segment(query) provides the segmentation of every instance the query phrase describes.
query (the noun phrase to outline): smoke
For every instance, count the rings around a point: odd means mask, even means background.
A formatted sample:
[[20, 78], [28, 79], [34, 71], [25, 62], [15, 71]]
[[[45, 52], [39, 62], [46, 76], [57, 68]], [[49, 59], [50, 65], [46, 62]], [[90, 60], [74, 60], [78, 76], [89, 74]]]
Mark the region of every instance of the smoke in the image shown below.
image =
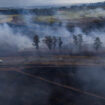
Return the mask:
[[[68, 30], [67, 26], [68, 22], [67, 21], [63, 21], [63, 15], [57, 12], [54, 16], [55, 17], [59, 19], [62, 23], [60, 26], [58, 22], [57, 22], [52, 25], [46, 24], [37, 23], [33, 22], [33, 19], [36, 19], [37, 16], [35, 14], [34, 16], [29, 13], [27, 14], [29, 15], [24, 15], [22, 16], [25, 23], [25, 24], [28, 28], [27, 29], [29, 30], [24, 30], [24, 32], [22, 33], [19, 31], [15, 32], [13, 28], [6, 24], [0, 25], [0, 43], [1, 49], [15, 50], [19, 50], [27, 48], [32, 48], [32, 41], [35, 34], [40, 35], [38, 36], [42, 39], [41, 40], [46, 36], [51, 36], [62, 37], [63, 41], [64, 41], [64, 45], [70, 46], [68, 45], [73, 44], [73, 35], [75, 35], [82, 34], [83, 38], [84, 44], [92, 46], [91, 45], [93, 44], [96, 37], [99, 37], [103, 44], [103, 47], [105, 47], [105, 32], [104, 27], [103, 27], [99, 29], [97, 28], [92, 30], [88, 32], [88, 34], [84, 32], [83, 31], [80, 27], [76, 26], [74, 27], [74, 31], [72, 32]], [[92, 9], [94, 10], [88, 9], [90, 10], [85, 10], [75, 11], [75, 12], [71, 10], [71, 11], [66, 13], [69, 14], [64, 16], [66, 17], [73, 18], [77, 17], [80, 18], [80, 16], [85, 17], [83, 16], [92, 17], [101, 17], [99, 16], [105, 17], [104, 10], [99, 8], [97, 9]], [[41, 47], [45, 47], [44, 46], [42, 42], [42, 41], [40, 43]], [[27, 36], [25, 33], [27, 33], [29, 31], [30, 32]], [[18, 30], [20, 30], [22, 29], [18, 27]], [[76, 16], [72, 15], [75, 14]], [[60, 18], [61, 16], [62, 18]]]
[[102, 42], [104, 47], [105, 47], [105, 41], [104, 43], [105, 37], [105, 33], [104, 28], [100, 30], [96, 29], [91, 31], [87, 34], [82, 31], [81, 28], [77, 27], [75, 27], [74, 32], [72, 35], [74, 34], [75, 35], [82, 34], [84, 42], [86, 43], [84, 44], [88, 44], [92, 45], [96, 37], [99, 37]]
[[[83, 91], [91, 92], [101, 96], [105, 96], [105, 90], [104, 86], [105, 82], [105, 75], [104, 77], [105, 72], [105, 68], [102, 66], [98, 67], [100, 66], [91, 66], [93, 67], [88, 66], [86, 67], [77, 67], [77, 69], [75, 73], [77, 75], [75, 75], [77, 79], [77, 80], [80, 84], [80, 87], [81, 85]], [[85, 97], [81, 96], [76, 99], [76, 103], [80, 102], [81, 99], [84, 99], [84, 102], [82, 100], [81, 103], [87, 103], [85, 102], [92, 103], [97, 102], [97, 104], [95, 105], [104, 105], [104, 100], [102, 103], [102, 100], [98, 99], [93, 98], [95, 97]], [[99, 60], [96, 61], [101, 63], [102, 60], [102, 58], [101, 61]], [[94, 62], [93, 60], [92, 63]], [[92, 99], [92, 102], [91, 101]]]
[[17, 32], [18, 33], [14, 33], [12, 28], [11, 28], [6, 24], [2, 24], [4, 25], [0, 25], [0, 48], [3, 49], [8, 48], [10, 51], [12, 49], [13, 50], [12, 48], [14, 48], [14, 50], [19, 50], [21, 49], [28, 48], [32, 47], [32, 43], [31, 38], [30, 40], [27, 36], [23, 35], [22, 34]]
[[[44, 37], [49, 35], [50, 36], [62, 37], [63, 41], [64, 41], [64, 45], [70, 46], [68, 45], [71, 43], [73, 43], [73, 35], [75, 35], [82, 34], [83, 38], [84, 44], [92, 45], [96, 37], [99, 37], [100, 38], [102, 42], [104, 47], [105, 43], [104, 41], [105, 39], [104, 33], [105, 33], [104, 31], [96, 30], [91, 31], [88, 35], [82, 31], [79, 27], [75, 27], [74, 32], [69, 32], [66, 27], [65, 25], [59, 26], [54, 25], [54, 26], [45, 25], [31, 24], [30, 22], [26, 24], [28, 25], [28, 27], [32, 29], [30, 30], [34, 32], [32, 33], [39, 35], [40, 39], [42, 40]], [[22, 33], [18, 32], [16, 32], [15, 34], [14, 29], [11, 28], [6, 24], [2, 25], [0, 25], [0, 44], [1, 48], [3, 47], [8, 49], [14, 50], [12, 49], [17, 50], [19, 50], [27, 48], [31, 48], [33, 47], [32, 44], [33, 43], [32, 40], [34, 40], [30, 37], [32, 37], [31, 34], [29, 35], [28, 36]], [[43, 47], [43, 43], [41, 41], [40, 47]]]
[[[77, 93], [72, 91], [66, 90], [62, 88], [48, 84], [46, 82], [35, 79], [30, 78], [21, 74], [17, 74], [16, 72], [8, 72], [4, 73], [4, 71], [2, 72], [0, 76], [1, 88], [0, 87], [1, 93], [0, 105], [6, 104], [4, 105], [12, 105], [21, 103], [22, 104], [31, 104], [35, 105], [37, 103], [40, 105], [55, 104], [57, 103], [61, 105], [63, 104], [66, 105], [69, 103], [69, 105], [73, 102], [78, 104], [78, 101], [82, 101], [83, 103], [79, 105], [85, 105], [86, 103], [85, 98], [87, 99], [87, 104], [94, 105], [94, 104], [91, 103], [96, 103], [95, 105], [102, 105], [100, 100], [95, 100], [91, 99], [90, 103], [88, 98], [84, 97], [83, 99], [84, 95], [80, 95], [83, 97], [81, 99], [79, 94], [78, 96]], [[15, 32], [13, 28], [6, 24], [0, 25], [0, 50], [5, 49], [7, 50], [5, 51], [12, 50], [19, 50], [27, 48], [32, 48], [32, 37], [35, 35], [27, 34], [29, 35], [24, 34], [25, 32], [30, 30], [32, 32], [40, 36], [41, 40], [43, 39], [43, 37], [48, 35], [51, 36], [62, 37], [63, 41], [64, 41], [64, 45], [70, 46], [73, 42], [73, 35], [75, 35], [82, 34], [83, 38], [83, 43], [89, 45], [92, 47], [95, 38], [98, 37], [100, 38], [102, 42], [104, 47], [105, 47], [105, 32], [104, 28], [99, 29], [95, 29], [89, 32], [88, 34], [84, 32], [83, 31], [80, 27], [75, 27], [73, 32], [70, 32], [67, 28], [67, 23], [63, 23], [62, 25], [55, 24], [53, 25], [41, 24], [33, 23], [32, 20], [33, 16], [31, 15], [24, 16], [24, 19], [29, 30], [24, 30], [26, 31], [22, 33], [19, 31]], [[92, 92], [96, 93], [103, 96], [105, 95], [105, 91], [104, 87], [105, 81], [105, 75], [104, 77], [105, 72], [105, 68], [103, 67], [97, 67], [91, 68], [87, 67], [87, 69], [83, 68], [77, 66], [69, 68], [59, 68], [53, 67], [49, 69], [49, 67], [39, 68], [39, 66], [37, 70], [36, 66], [32, 65], [33, 70], [29, 69], [30, 64], [27, 66], [29, 67], [24, 69], [25, 72], [32, 72], [33, 74], [40, 75], [46, 78], [48, 78], [48, 80], [59, 82], [59, 83], [81, 88], [83, 88], [81, 90]], [[82, 60], [84, 59], [75, 58], [73, 62], [75, 63], [75, 60]], [[101, 13], [101, 9], [95, 10], [100, 12], [99, 16]], [[42, 42], [40, 46], [44, 47]], [[72, 61], [72, 58], [68, 60], [68, 61]], [[89, 11], [94, 13], [94, 11], [89, 10]], [[100, 104], [98, 104], [95, 102], [100, 102]], [[21, 30], [20, 26], [18, 30]], [[97, 62], [96, 60], [93, 62]], [[49, 59], [48, 57], [46, 60]], [[95, 13], [94, 16], [96, 16]], [[98, 62], [100, 62], [99, 59]]]

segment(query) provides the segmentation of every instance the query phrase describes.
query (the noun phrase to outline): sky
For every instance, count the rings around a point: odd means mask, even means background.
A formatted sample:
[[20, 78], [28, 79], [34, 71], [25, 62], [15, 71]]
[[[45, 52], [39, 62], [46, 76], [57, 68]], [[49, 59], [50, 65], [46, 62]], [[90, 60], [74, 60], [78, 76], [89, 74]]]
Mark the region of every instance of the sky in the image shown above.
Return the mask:
[[15, 7], [20, 6], [40, 6], [45, 5], [43, 6], [48, 5], [55, 5], [53, 4], [58, 5], [61, 4], [59, 5], [66, 4], [72, 4], [81, 3], [85, 3], [98, 2], [105, 1], [105, 0], [0, 0], [0, 7], [4, 7], [13, 6], [13, 7], [17, 6]]

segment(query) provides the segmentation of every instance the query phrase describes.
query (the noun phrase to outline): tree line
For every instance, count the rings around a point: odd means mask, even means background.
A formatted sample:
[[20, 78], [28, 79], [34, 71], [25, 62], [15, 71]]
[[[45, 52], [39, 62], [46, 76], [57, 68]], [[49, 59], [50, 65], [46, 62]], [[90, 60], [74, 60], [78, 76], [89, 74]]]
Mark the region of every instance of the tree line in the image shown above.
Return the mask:
[[[82, 42], [84, 42], [82, 34], [78, 34], [80, 35], [73, 35], [73, 41], [76, 47], [81, 50], [83, 46], [84, 43]], [[92, 48], [93, 47], [97, 52], [101, 47], [102, 49], [102, 44], [104, 43], [102, 43], [100, 38], [98, 37], [97, 36], [94, 40]]]
[[[64, 44], [63, 38], [59, 37], [51, 36], [45, 36], [43, 40], [42, 39], [43, 42], [48, 48], [50, 50], [54, 49], [59, 48], [61, 49]], [[73, 35], [73, 43], [76, 49], [81, 50], [83, 46], [84, 42], [82, 34], [77, 34], [79, 35]], [[94, 39], [93, 48], [97, 51], [101, 48], [103, 43], [101, 41], [99, 37], [97, 37]], [[39, 45], [41, 41], [39, 36], [37, 35], [35, 35], [33, 39], [33, 47], [34, 45], [36, 49], [39, 49], [41, 47]]]
[[[58, 37], [52, 36], [54, 37], [49, 36], [45, 36], [43, 40], [42, 40], [45, 45], [47, 46], [49, 50], [54, 49], [58, 48], [56, 47], [62, 48], [63, 42], [62, 38], [60, 37], [56, 38]], [[34, 45], [36, 49], [40, 49], [39, 48], [40, 39], [38, 35], [35, 35], [33, 39], [33, 45]]]

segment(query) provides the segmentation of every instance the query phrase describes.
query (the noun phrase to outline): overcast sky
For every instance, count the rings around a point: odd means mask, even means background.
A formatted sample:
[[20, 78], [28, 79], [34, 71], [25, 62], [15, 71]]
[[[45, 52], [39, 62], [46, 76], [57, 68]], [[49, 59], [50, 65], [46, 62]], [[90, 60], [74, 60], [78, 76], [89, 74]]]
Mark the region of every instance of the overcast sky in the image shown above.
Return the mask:
[[84, 3], [97, 2], [105, 1], [105, 0], [0, 0], [0, 7], [14, 6], [35, 6], [33, 5], [37, 6], [42, 5], [47, 5], [60, 4], [69, 4], [80, 3]]

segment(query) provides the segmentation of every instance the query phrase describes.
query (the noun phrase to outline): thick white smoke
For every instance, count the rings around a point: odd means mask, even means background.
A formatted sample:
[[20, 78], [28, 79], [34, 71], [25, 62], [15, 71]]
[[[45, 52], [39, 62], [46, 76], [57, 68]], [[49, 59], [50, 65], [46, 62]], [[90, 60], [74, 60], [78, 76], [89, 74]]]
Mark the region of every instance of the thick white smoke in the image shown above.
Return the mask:
[[[61, 27], [55, 26], [46, 26], [46, 28], [43, 24], [42, 26], [40, 25], [34, 25], [33, 28], [34, 26], [34, 31], [36, 32], [33, 32], [41, 37], [39, 38], [45, 38], [43, 37], [49, 35], [51, 36], [62, 37], [63, 41], [64, 41], [64, 45], [70, 46], [70, 43], [73, 43], [73, 37], [71, 36], [75, 35], [82, 34], [83, 38], [84, 44], [91, 45], [93, 44], [96, 37], [99, 37], [101, 40], [103, 44], [103, 47], [105, 47], [104, 45], [105, 45], [104, 39], [105, 41], [105, 34], [104, 36], [105, 32], [103, 31], [95, 30], [91, 32], [87, 35], [83, 32], [82, 31], [81, 29], [77, 27], [75, 28], [73, 33], [68, 31], [66, 27], [67, 26], [59, 26]], [[30, 36], [23, 35], [23, 34], [19, 32], [15, 33], [14, 33], [12, 28], [11, 28], [6, 24], [2, 25], [0, 25], [0, 44], [1, 48], [4, 47], [8, 48], [7, 47], [9, 48], [7, 49], [11, 49], [13, 50], [12, 48], [20, 50], [26, 48], [31, 48], [33, 47], [32, 43], [33, 43], [31, 38], [30, 37]], [[43, 42], [40, 42], [40, 47], [43, 47]]]
[[76, 27], [74, 33], [74, 35], [82, 34], [83, 38], [85, 44], [89, 44], [92, 45], [93, 44], [96, 37], [99, 37], [102, 43], [103, 43], [103, 47], [105, 47], [105, 33], [104, 29], [100, 30], [96, 29], [91, 31], [87, 34], [83, 32], [80, 28]]
[[24, 48], [28, 48], [32, 47], [32, 42], [27, 36], [23, 35], [20, 33], [14, 33], [12, 29], [6, 24], [2, 25], [0, 25], [0, 46], [2, 47], [6, 47], [7, 46], [11, 49], [13, 47], [19, 50]]
[[[29, 29], [30, 30], [35, 34], [39, 35], [41, 39], [42, 38], [45, 36], [49, 35], [51, 36], [62, 37], [63, 40], [65, 45], [71, 46], [70, 45], [71, 42], [72, 44], [73, 40], [72, 35], [76, 35], [81, 34], [83, 35], [83, 39], [85, 44], [89, 44], [89, 45], [93, 44], [94, 41], [97, 36], [101, 39], [102, 42], [104, 47], [105, 47], [105, 41], [104, 43], [105, 37], [105, 33], [104, 29], [100, 30], [96, 29], [90, 32], [88, 35], [81, 30], [80, 28], [76, 27], [75, 26], [74, 32], [72, 32], [68, 31], [67, 26], [68, 23], [66, 22], [62, 22], [62, 24], [63, 25], [58, 26], [60, 25], [56, 23], [55, 25], [36, 24], [32, 22], [33, 17], [34, 16], [30, 14], [28, 15], [24, 15], [23, 18], [25, 22]], [[32, 45], [32, 37], [30, 38], [31, 34], [30, 36], [31, 33], [30, 32], [29, 36], [23, 35], [22, 33], [18, 32], [14, 33], [13, 28], [11, 28], [6, 24], [2, 25], [0, 25], [0, 46], [3, 47], [7, 47], [5, 48], [9, 47], [10, 49], [12, 48], [16, 49], [15, 48], [19, 50], [22, 49], [26, 48], [30, 48], [34, 47]], [[87, 15], [85, 14], [92, 16], [94, 15], [96, 17], [100, 17], [100, 16], [104, 17], [105, 16], [104, 11], [103, 9], [97, 9], [93, 10], [86, 10], [78, 11], [78, 14], [74, 13], [79, 16], [82, 14], [83, 15]], [[42, 46], [43, 46], [43, 43], [39, 44]], [[58, 17], [61, 21], [63, 21], [63, 20]], [[62, 15], [60, 14], [59, 14], [60, 16]], [[73, 15], [68, 15], [71, 16]], [[56, 14], [55, 16], [57, 16]], [[35, 16], [34, 17], [35, 19]]]

